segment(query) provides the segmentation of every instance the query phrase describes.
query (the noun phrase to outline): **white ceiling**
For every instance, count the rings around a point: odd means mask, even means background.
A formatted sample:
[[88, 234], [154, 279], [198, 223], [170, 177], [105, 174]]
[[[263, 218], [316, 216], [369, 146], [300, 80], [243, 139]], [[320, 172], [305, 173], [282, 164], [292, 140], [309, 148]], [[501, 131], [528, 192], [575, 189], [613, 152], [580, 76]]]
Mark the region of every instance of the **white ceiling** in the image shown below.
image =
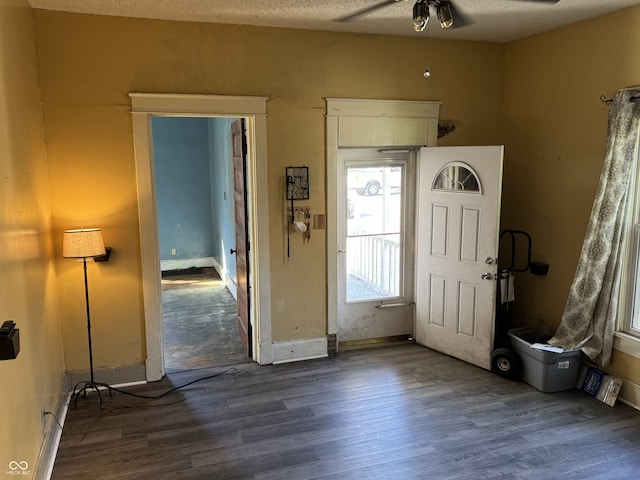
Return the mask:
[[336, 21], [340, 18], [384, 1], [382, 0], [143, 0], [28, 0], [32, 7], [38, 9], [105, 15], [204, 22], [308, 29], [376, 34], [385, 34], [482, 41], [508, 42], [639, 4], [640, 0], [561, 0], [556, 4], [535, 0], [450, 0], [468, 24], [457, 28], [442, 29], [436, 20], [434, 11], [428, 28], [419, 33], [412, 29], [412, 16], [413, 0], [398, 1], [388, 6], [345, 22]]

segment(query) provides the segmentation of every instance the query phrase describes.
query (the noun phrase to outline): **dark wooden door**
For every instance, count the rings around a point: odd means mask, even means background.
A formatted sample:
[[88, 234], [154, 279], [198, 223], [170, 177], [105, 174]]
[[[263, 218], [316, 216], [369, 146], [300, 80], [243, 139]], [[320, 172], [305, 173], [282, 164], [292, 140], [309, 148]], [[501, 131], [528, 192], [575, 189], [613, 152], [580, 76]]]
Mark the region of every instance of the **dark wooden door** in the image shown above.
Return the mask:
[[239, 333], [247, 355], [252, 356], [251, 326], [249, 316], [250, 298], [248, 253], [249, 247], [246, 202], [246, 182], [245, 178], [246, 156], [246, 139], [244, 129], [244, 120], [240, 119], [232, 123], [233, 164], [234, 176], [234, 200], [235, 222], [235, 247], [236, 263], [237, 301], [238, 320], [237, 321]]

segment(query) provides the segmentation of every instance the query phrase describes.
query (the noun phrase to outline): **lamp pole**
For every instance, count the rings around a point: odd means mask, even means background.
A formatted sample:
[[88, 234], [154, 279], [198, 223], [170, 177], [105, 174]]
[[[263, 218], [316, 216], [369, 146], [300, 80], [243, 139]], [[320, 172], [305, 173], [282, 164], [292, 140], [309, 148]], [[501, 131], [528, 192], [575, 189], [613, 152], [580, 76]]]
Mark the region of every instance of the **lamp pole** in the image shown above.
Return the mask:
[[84, 282], [85, 288], [85, 296], [86, 308], [87, 322], [88, 344], [89, 353], [90, 371], [90, 380], [93, 385], [94, 383], [94, 373], [92, 353], [92, 347], [91, 324], [90, 315], [89, 296], [88, 283], [87, 268], [87, 264], [86, 257], [83, 257]]
[[71, 398], [74, 402], [74, 408], [77, 404], [77, 397], [82, 393], [86, 399], [87, 390], [94, 390], [98, 396], [101, 408], [104, 408], [102, 396], [100, 390], [101, 388], [108, 389], [111, 397], [111, 388], [108, 384], [95, 381], [93, 359], [91, 327], [90, 308], [87, 265], [87, 258], [94, 258], [100, 256], [106, 256], [108, 260], [108, 254], [104, 244], [101, 231], [97, 228], [90, 229], [65, 230], [63, 238], [63, 257], [81, 259], [83, 263], [83, 267], [87, 324], [87, 331], [90, 371], [90, 381], [81, 381], [74, 386]]

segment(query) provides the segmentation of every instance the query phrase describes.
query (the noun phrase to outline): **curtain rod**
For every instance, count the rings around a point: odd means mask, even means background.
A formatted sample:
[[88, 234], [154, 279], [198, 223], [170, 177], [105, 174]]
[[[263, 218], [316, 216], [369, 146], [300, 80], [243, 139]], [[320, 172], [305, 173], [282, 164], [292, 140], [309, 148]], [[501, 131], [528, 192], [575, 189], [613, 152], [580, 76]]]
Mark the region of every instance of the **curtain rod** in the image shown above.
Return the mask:
[[[600, 100], [608, 105], [612, 103], [611, 102], [614, 100], [611, 98], [607, 99], [604, 95], [600, 95]], [[639, 100], [640, 100], [640, 96], [633, 96], [631, 97], [630, 98], [630, 102], [635, 102]]]

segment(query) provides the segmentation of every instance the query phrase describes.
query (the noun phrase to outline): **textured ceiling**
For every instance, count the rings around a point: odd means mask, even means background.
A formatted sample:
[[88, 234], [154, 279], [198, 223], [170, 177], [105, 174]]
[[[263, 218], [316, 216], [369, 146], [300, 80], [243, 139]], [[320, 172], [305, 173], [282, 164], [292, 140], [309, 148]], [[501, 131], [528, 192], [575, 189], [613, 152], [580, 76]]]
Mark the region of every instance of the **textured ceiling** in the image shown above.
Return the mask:
[[383, 0], [197, 0], [28, 0], [33, 8], [92, 14], [189, 21], [265, 26], [379, 34], [385, 34], [482, 41], [508, 42], [639, 4], [640, 0], [560, 0], [555, 4], [539, 0], [450, 0], [465, 22], [465, 26], [442, 29], [435, 19], [435, 11], [428, 28], [419, 33], [412, 29], [412, 16], [413, 0], [402, 0], [368, 14], [359, 16], [349, 21], [337, 21], [341, 18], [382, 2]]

